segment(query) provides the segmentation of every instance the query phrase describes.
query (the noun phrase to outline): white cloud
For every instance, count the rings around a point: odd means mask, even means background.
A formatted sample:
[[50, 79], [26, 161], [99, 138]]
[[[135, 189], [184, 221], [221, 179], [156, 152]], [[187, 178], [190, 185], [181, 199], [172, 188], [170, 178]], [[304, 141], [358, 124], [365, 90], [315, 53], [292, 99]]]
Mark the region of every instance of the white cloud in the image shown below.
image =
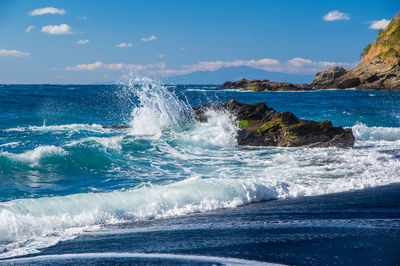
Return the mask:
[[99, 61], [96, 62], [91, 64], [80, 64], [76, 66], [68, 67], [67, 66], [65, 70], [70, 71], [82, 71], [86, 70], [87, 71], [92, 71], [101, 68], [103, 65], [103, 63]]
[[138, 64], [126, 64], [122, 63], [106, 64], [99, 61], [89, 64], [81, 64], [79, 65], [66, 67], [65, 70], [70, 71], [92, 71], [96, 70], [109, 71], [132, 70], [141, 71], [148, 74], [163, 76], [169, 76], [189, 74], [198, 71], [215, 71], [223, 67], [230, 67], [247, 66], [268, 71], [298, 74], [314, 74], [318, 72], [334, 66], [353, 67], [359, 62], [353, 63], [323, 61], [314, 61], [313, 60], [297, 57], [283, 62], [281, 62], [275, 59], [265, 58], [257, 60], [253, 59], [249, 60], [219, 61], [201, 61], [192, 65], [184, 65], [179, 69], [167, 69], [164, 62], [153, 64], [142, 65]]
[[131, 43], [122, 43], [118, 44], [114, 47], [123, 48], [127, 47], [131, 47], [134, 45]]
[[110, 70], [114, 71], [119, 70], [133, 70], [142, 71], [149, 70], [147, 71], [153, 70], [157, 70], [164, 69], [167, 65], [163, 62], [152, 64], [143, 65], [137, 64], [126, 64], [122, 63], [106, 64], [99, 61], [97, 61], [97, 62], [89, 64], [81, 64], [74, 66], [66, 67], [65, 70], [70, 71], [88, 71], [101, 70], [99, 69], [106, 70]]
[[157, 55], [159, 58], [163, 58], [164, 56], [164, 54], [159, 54]]
[[282, 68], [283, 72], [294, 73], [313, 73], [325, 70], [330, 67], [338, 66], [347, 67], [353, 67], [359, 62], [355, 63], [336, 62], [324, 61], [314, 61], [307, 59], [297, 57], [299, 58], [293, 58], [289, 60], [287, 60], [285, 64], [282, 65]]
[[63, 15], [67, 12], [63, 9], [60, 9], [52, 7], [46, 7], [44, 8], [40, 8], [33, 10], [28, 13], [29, 16], [36, 16], [48, 14], [58, 14]]
[[85, 40], [80, 40], [76, 43], [79, 44], [84, 45], [89, 43], [89, 40], [87, 39]]
[[72, 34], [72, 32], [70, 26], [66, 24], [63, 24], [59, 25], [51, 25], [43, 26], [41, 30], [41, 31], [50, 34], [58, 35], [65, 34]]
[[0, 56], [9, 56], [20, 57], [24, 57], [29, 56], [29, 53], [24, 52], [16, 50], [12, 50], [0, 49]]
[[35, 26], [32, 25], [28, 26], [25, 30], [25, 32], [30, 32], [35, 28], [33, 27]]
[[300, 58], [293, 58], [289, 60], [286, 62], [293, 66], [298, 67], [305, 65], [309, 65], [313, 63], [314, 62], [308, 59]]
[[159, 39], [155, 36], [153, 35], [147, 38], [141, 38], [141, 41], [146, 42], [152, 41], [155, 40]]
[[78, 19], [85, 21], [87, 20], [87, 17], [85, 16], [78, 16]]
[[351, 67], [356, 65], [354, 64], [340, 62], [318, 61], [314, 61], [307, 59], [298, 57], [285, 61], [287, 62], [281, 62], [275, 59], [267, 58], [256, 60], [245, 60], [223, 61], [202, 61], [192, 65], [185, 65], [180, 69], [163, 69], [158, 71], [157, 74], [166, 76], [170, 76], [187, 74], [198, 71], [215, 71], [223, 67], [231, 67], [246, 66], [267, 71], [300, 74], [313, 74], [315, 73], [333, 66], [338, 66]]
[[387, 29], [385, 28], [389, 25], [390, 21], [391, 20], [382, 19], [378, 21], [372, 21], [370, 27], [369, 25], [369, 29], [382, 30]]
[[326, 14], [323, 18], [323, 20], [328, 21], [346, 20], [350, 20], [350, 15], [339, 11], [337, 10], [333, 10]]

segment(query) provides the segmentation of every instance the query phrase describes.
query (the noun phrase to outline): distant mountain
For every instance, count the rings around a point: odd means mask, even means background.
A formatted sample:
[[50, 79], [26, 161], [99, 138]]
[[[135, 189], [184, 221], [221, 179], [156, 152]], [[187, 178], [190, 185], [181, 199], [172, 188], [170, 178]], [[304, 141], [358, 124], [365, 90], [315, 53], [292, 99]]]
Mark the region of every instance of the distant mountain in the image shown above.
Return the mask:
[[301, 75], [289, 74], [277, 72], [271, 72], [263, 70], [245, 66], [240, 66], [238, 67], [227, 67], [221, 68], [215, 71], [199, 71], [188, 74], [170, 77], [164, 80], [165, 83], [180, 84], [221, 84], [227, 81], [235, 81], [239, 80], [243, 78], [250, 79], [267, 79], [271, 81], [279, 82], [302, 83], [309, 83], [313, 81], [314, 75]]

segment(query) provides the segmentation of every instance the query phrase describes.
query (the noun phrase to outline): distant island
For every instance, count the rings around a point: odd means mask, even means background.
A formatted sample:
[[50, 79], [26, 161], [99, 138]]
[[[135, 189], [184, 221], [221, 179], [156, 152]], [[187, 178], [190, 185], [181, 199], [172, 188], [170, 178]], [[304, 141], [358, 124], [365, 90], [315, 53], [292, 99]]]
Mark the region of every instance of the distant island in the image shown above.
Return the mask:
[[273, 82], [263, 79], [249, 80], [243, 79], [233, 82], [228, 81], [223, 83], [222, 87], [230, 89], [237, 89], [255, 91], [289, 91], [310, 90], [333, 89], [348, 89], [352, 88], [362, 90], [375, 90], [396, 91], [400, 91], [400, 13], [397, 13], [386, 28], [386, 29], [379, 32], [378, 37], [374, 42], [366, 46], [361, 55], [362, 59], [361, 63], [354, 69], [345, 69], [342, 67], [332, 67], [324, 71], [317, 73], [312, 83], [308, 84], [295, 84], [287, 82]]

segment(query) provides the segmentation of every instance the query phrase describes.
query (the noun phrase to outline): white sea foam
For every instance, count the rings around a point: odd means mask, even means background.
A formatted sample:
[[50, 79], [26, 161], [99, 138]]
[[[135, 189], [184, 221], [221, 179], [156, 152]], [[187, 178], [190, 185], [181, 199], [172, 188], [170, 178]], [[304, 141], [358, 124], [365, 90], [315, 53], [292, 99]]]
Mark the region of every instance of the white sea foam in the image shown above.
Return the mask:
[[[400, 162], [392, 159], [390, 154], [381, 153], [377, 150], [348, 149], [344, 150], [332, 149], [308, 149], [296, 148], [280, 152], [279, 149], [262, 157], [263, 149], [256, 149], [233, 153], [227, 158], [217, 160], [241, 162], [243, 166], [231, 166], [232, 162], [220, 166], [222, 171], [212, 171], [209, 178], [194, 177], [167, 185], [141, 186], [135, 189], [102, 193], [90, 193], [32, 199], [21, 199], [0, 203], [0, 242], [9, 243], [2, 246], [9, 251], [3, 252], [0, 256], [7, 257], [33, 252], [37, 248], [53, 244], [58, 241], [74, 237], [85, 230], [97, 230], [98, 226], [136, 220], [184, 215], [189, 213], [209, 211], [222, 208], [230, 208], [270, 199], [318, 195], [371, 187], [399, 182]], [[187, 175], [197, 176], [194, 170]], [[210, 161], [210, 168], [215, 167]]]
[[226, 112], [209, 110], [204, 114], [208, 117], [207, 122], [203, 123], [197, 122], [194, 127], [187, 131], [181, 133], [179, 136], [180, 139], [184, 140], [184, 144], [188, 144], [195, 145], [203, 147], [233, 147], [237, 146], [236, 138], [238, 129], [235, 125], [235, 118], [230, 114]]
[[[318, 195], [384, 185], [400, 181], [400, 161], [391, 153], [386, 152], [389, 147], [391, 151], [400, 149], [400, 128], [369, 127], [360, 124], [352, 127], [358, 143], [373, 142], [369, 147], [350, 149], [326, 148], [322, 149], [294, 148], [238, 148], [235, 140], [237, 129], [232, 116], [223, 112], [209, 111], [207, 123], [194, 122], [190, 106], [179, 100], [164, 87], [147, 79], [132, 78], [125, 82], [123, 88], [128, 95], [134, 95], [139, 98], [140, 104], [134, 107], [130, 124], [131, 128], [123, 131], [117, 136], [97, 137], [88, 137], [70, 142], [61, 147], [51, 146], [40, 146], [32, 150], [20, 153], [1, 152], [0, 156], [35, 165], [48, 156], [65, 156], [71, 146], [79, 145], [89, 142], [96, 142], [108, 149], [120, 150], [124, 138], [138, 139], [150, 134], [151, 149], [146, 150], [149, 162], [155, 169], [153, 173], [150, 168], [146, 182], [153, 182], [152, 175], [161, 175], [172, 179], [162, 185], [151, 184], [127, 190], [102, 193], [90, 193], [27, 199], [19, 199], [0, 203], [0, 251], [0, 257], [7, 257], [35, 252], [40, 248], [54, 244], [58, 241], [72, 238], [87, 230], [95, 230], [104, 225], [144, 219], [176, 216], [225, 208], [229, 208], [270, 199]], [[74, 124], [61, 126], [34, 127], [29, 130], [102, 130], [101, 126]], [[158, 166], [167, 163], [174, 165], [178, 170], [172, 174]], [[384, 145], [374, 145], [378, 141], [384, 141]], [[129, 154], [128, 158], [136, 159], [135, 154]], [[153, 148], [158, 151], [153, 155]]]
[[357, 124], [352, 127], [353, 133], [356, 139], [359, 140], [377, 140], [392, 141], [396, 141], [400, 140], [400, 127], [369, 127], [363, 124]]
[[52, 145], [47, 145], [49, 146], [40, 146], [34, 149], [35, 150], [31, 150], [21, 153], [0, 152], [0, 156], [4, 156], [12, 160], [13, 160], [34, 165], [36, 164], [43, 158], [56, 155], [61, 156], [68, 154], [63, 148]]
[[16, 142], [12, 142], [1, 144], [0, 147], [15, 147], [17, 146], [22, 142], [18, 141]]
[[66, 124], [64, 125], [36, 126], [21, 127], [4, 129], [6, 130], [4, 131], [11, 132], [32, 131], [44, 131], [42, 132], [51, 131], [67, 131], [71, 132], [86, 131], [100, 132], [109, 131], [108, 129], [103, 129], [102, 125], [94, 124]]
[[66, 144], [67, 147], [75, 146], [89, 142], [93, 141], [100, 144], [101, 145], [106, 148], [118, 150], [122, 149], [121, 148], [121, 143], [125, 136], [121, 135], [116, 135], [118, 136], [104, 137], [89, 137], [81, 139], [75, 141], [71, 141], [71, 142]]

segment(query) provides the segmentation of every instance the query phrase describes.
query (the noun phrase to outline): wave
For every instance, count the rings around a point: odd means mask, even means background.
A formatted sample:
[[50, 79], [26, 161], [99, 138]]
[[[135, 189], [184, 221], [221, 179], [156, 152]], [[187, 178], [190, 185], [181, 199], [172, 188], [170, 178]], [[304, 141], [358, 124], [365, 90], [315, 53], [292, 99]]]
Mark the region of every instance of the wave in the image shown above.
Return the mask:
[[396, 141], [400, 140], [400, 127], [369, 127], [363, 124], [357, 124], [352, 127], [353, 133], [357, 141], [358, 140], [377, 140], [392, 141]]
[[34, 126], [22, 127], [10, 128], [4, 129], [4, 131], [9, 132], [14, 132], [33, 131], [64, 131], [75, 132], [82, 131], [103, 132], [107, 132], [111, 131], [109, 129], [105, 129], [102, 125], [94, 124], [66, 124], [64, 125], [55, 125], [45, 126], [47, 125], [39, 126]]
[[[19, 199], [0, 203], [0, 242], [6, 251], [0, 253], [0, 257], [9, 257], [34, 252], [39, 248], [57, 243], [58, 241], [73, 238], [85, 231], [97, 230], [101, 226], [130, 222], [146, 219], [179, 216], [191, 213], [210, 211], [223, 208], [230, 208], [272, 199], [319, 195], [377, 186], [399, 181], [397, 174], [400, 168], [399, 162], [386, 160], [391, 156], [372, 151], [367, 154], [360, 150], [337, 151], [336, 149], [322, 149], [313, 153], [308, 149], [290, 149], [288, 153], [276, 153], [264, 158], [260, 156], [263, 151], [250, 151], [240, 158], [235, 158], [248, 166], [243, 169], [239, 166], [222, 168], [223, 172], [212, 171], [217, 177], [202, 178], [194, 175], [187, 179], [166, 185], [147, 185], [128, 190], [119, 190], [101, 193], [87, 193], [30, 199]], [[325, 177], [332, 169], [337, 169], [332, 173], [338, 177]], [[325, 158], [336, 158], [327, 164], [318, 160], [328, 160]], [[235, 178], [235, 176], [251, 176], [247, 178]], [[210, 164], [211, 169], [215, 166]]]
[[12, 142], [1, 144], [0, 147], [11, 147], [13, 148], [19, 145], [20, 145], [21, 142], [19, 141], [15, 142]]
[[53, 146], [55, 145], [50, 145], [48, 146], [40, 146], [36, 148], [33, 150], [27, 151], [23, 153], [18, 153], [2, 152], [0, 153], [0, 157], [6, 157], [12, 160], [33, 165], [38, 164], [41, 159], [51, 156], [63, 156], [69, 153], [63, 149], [64, 148]]

